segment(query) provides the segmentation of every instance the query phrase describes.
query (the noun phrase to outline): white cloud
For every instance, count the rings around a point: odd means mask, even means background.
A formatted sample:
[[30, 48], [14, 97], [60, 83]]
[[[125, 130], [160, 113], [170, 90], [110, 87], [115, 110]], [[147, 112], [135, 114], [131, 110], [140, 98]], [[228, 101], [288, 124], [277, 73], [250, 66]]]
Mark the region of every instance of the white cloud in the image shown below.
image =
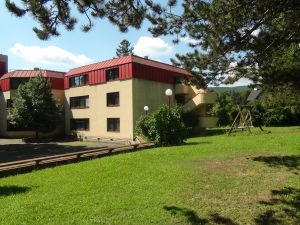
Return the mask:
[[153, 57], [164, 55], [168, 55], [169, 54], [173, 51], [173, 47], [160, 38], [155, 38], [143, 36], [141, 37], [140, 37], [138, 41], [134, 47], [134, 53], [142, 57], [146, 56]]
[[252, 36], [257, 37], [258, 37], [258, 36], [261, 31], [261, 29], [258, 29], [254, 30], [251, 34]]
[[39, 46], [27, 46], [17, 43], [9, 50], [13, 53], [13, 54], [26, 60], [32, 63], [40, 64], [45, 65], [54, 65], [63, 66], [68, 68], [76, 66], [79, 66], [87, 64], [92, 63], [92, 59], [91, 59], [84, 55], [75, 55], [63, 49], [56, 46], [41, 47]]
[[224, 87], [228, 87], [243, 86], [247, 86], [251, 84], [252, 84], [254, 83], [250, 80], [246, 78], [240, 78], [239, 80], [232, 84], [224, 85], [224, 84], [219, 86]]
[[183, 37], [180, 37], [180, 39], [179, 37], [180, 41], [186, 42], [184, 43], [195, 45], [199, 43], [200, 42], [195, 39], [191, 38], [187, 36]]

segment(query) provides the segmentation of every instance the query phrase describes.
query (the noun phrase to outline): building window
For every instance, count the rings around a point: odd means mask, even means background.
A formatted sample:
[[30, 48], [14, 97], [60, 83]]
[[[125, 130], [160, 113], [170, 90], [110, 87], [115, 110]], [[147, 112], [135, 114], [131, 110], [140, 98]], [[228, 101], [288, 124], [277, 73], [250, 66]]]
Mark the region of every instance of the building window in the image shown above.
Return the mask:
[[11, 78], [10, 81], [10, 89], [14, 90], [17, 89], [18, 89], [18, 87], [22, 84], [24, 84], [29, 81], [30, 78]]
[[88, 75], [86, 74], [82, 75], [80, 75], [72, 77], [69, 78], [69, 86], [72, 87], [76, 87], [83, 86], [88, 84]]
[[107, 106], [109, 107], [118, 106], [120, 105], [119, 100], [119, 92], [114, 92], [110, 93], [107, 93]]
[[71, 130], [76, 130], [80, 131], [81, 130], [88, 131], [89, 129], [89, 119], [71, 119], [70, 123], [71, 125]]
[[7, 99], [7, 108], [11, 108], [13, 103], [12, 99]]
[[89, 106], [89, 96], [80, 96], [76, 97], [70, 97], [70, 107], [71, 109], [75, 109], [88, 108]]
[[114, 69], [110, 69], [106, 70], [106, 80], [107, 82], [110, 81], [118, 80], [119, 78], [119, 68], [112, 68]]
[[119, 132], [120, 130], [120, 118], [107, 118], [107, 131], [110, 132]]

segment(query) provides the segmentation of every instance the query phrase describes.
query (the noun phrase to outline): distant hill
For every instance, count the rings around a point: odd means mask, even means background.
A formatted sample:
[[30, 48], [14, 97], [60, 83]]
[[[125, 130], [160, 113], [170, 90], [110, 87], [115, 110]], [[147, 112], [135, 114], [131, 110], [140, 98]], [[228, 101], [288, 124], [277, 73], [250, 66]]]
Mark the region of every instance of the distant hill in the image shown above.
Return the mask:
[[228, 91], [244, 92], [252, 89], [247, 86], [236, 86], [234, 87], [210, 87], [207, 89], [212, 90], [213, 90], [218, 93], [222, 93]]

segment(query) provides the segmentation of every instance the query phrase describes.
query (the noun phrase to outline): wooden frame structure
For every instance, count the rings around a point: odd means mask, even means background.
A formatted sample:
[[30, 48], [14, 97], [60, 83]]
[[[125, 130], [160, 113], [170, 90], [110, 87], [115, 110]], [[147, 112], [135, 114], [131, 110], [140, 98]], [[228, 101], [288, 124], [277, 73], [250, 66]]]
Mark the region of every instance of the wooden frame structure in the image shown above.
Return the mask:
[[[248, 132], [251, 133], [251, 129], [253, 126], [253, 119], [251, 113], [252, 106], [250, 105], [237, 105], [238, 113], [233, 122], [228, 132], [228, 136], [236, 129], [242, 129], [242, 131], [246, 128]], [[262, 132], [263, 130], [260, 124], [259, 123], [258, 126], [259, 127]]]

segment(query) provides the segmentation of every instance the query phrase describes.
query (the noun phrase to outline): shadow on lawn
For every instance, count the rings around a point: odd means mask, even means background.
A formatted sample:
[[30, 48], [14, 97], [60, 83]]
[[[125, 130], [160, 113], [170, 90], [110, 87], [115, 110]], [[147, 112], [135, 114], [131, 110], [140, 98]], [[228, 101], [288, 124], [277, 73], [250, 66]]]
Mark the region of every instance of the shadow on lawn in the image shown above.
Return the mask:
[[29, 192], [32, 189], [28, 187], [24, 187], [12, 185], [13, 186], [0, 186], [0, 197], [3, 196], [15, 195], [16, 194], [21, 194]]
[[174, 206], [164, 206], [164, 209], [169, 212], [173, 215], [181, 215], [185, 217], [187, 217], [186, 218], [190, 224], [195, 225], [204, 225], [212, 223], [216, 224], [225, 225], [239, 225], [233, 221], [229, 218], [224, 217], [216, 213], [212, 214], [211, 213], [209, 218], [200, 218], [195, 211], [186, 208], [182, 208]]
[[263, 162], [269, 166], [274, 167], [285, 167], [289, 169], [290, 170], [300, 170], [300, 156], [293, 155], [291, 156], [262, 156], [254, 157], [253, 160], [256, 161]]
[[70, 153], [84, 150], [95, 149], [95, 147], [80, 146], [60, 145], [54, 143], [50, 143], [48, 144], [16, 144], [0, 145], [0, 163], [10, 162], [15, 161], [24, 160], [34, 158], [49, 156], [59, 154]]
[[185, 145], [194, 145], [207, 144], [213, 144], [211, 142], [203, 141], [201, 142], [200, 140], [199, 142], [195, 141], [193, 141], [185, 143]]
[[193, 133], [189, 136], [192, 137], [199, 137], [199, 136], [203, 137], [210, 136], [223, 135], [227, 133], [227, 130], [225, 129], [211, 129], [205, 130], [207, 129], [202, 129], [197, 131], [191, 132]]
[[300, 224], [300, 189], [290, 187], [286, 187], [280, 190], [272, 190], [271, 195], [272, 193], [272, 198], [268, 201], [262, 201], [259, 203], [269, 207], [270, 208], [255, 218], [256, 225], [273, 225], [296, 224]]

